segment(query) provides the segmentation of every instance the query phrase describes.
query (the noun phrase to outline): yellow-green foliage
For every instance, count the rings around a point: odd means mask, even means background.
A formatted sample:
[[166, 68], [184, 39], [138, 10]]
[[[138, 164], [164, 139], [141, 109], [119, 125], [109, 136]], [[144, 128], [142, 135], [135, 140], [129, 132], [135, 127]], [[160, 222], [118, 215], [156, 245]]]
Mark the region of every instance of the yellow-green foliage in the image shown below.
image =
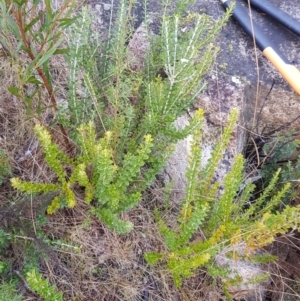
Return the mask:
[[[181, 286], [181, 277], [190, 277], [196, 268], [200, 266], [211, 264], [216, 254], [224, 248], [242, 243], [247, 245], [246, 255], [251, 256], [253, 251], [263, 247], [274, 241], [276, 235], [284, 233], [291, 229], [299, 229], [300, 223], [299, 219], [300, 207], [286, 207], [281, 213], [273, 212], [289, 189], [289, 183], [265, 204], [267, 198], [276, 184], [280, 169], [274, 176], [270, 184], [266, 189], [248, 209], [246, 205], [255, 187], [250, 183], [239, 193], [243, 180], [244, 160], [241, 154], [236, 155], [231, 169], [224, 178], [223, 183], [213, 182], [213, 176], [226, 149], [237, 118], [238, 113], [235, 108], [229, 116], [228, 123], [224, 130], [221, 141], [216, 145], [209, 161], [205, 167], [200, 168], [201, 158], [201, 151], [199, 146], [201, 141], [201, 125], [194, 130], [191, 146], [191, 155], [189, 159], [189, 166], [186, 173], [187, 184], [176, 228], [171, 230], [156, 211], [156, 215], [160, 232], [164, 238], [168, 251], [163, 253], [147, 253], [145, 257], [149, 264], [155, 264], [161, 261], [165, 261], [174, 278], [175, 284]], [[191, 243], [192, 236], [200, 229], [206, 239]], [[201, 123], [203, 119], [203, 111], [198, 111], [193, 117]], [[223, 191], [219, 192], [221, 186]]]
[[[59, 150], [56, 144], [52, 143], [50, 134], [44, 127], [40, 125], [35, 125], [35, 132], [42, 146], [46, 161], [51, 168], [56, 174], [58, 178], [58, 184], [46, 183], [33, 183], [22, 181], [16, 177], [11, 179], [12, 186], [16, 188], [21, 191], [29, 193], [41, 193], [39, 192], [47, 193], [53, 191], [61, 190], [61, 195], [64, 196], [66, 201], [69, 208], [73, 208], [76, 203], [74, 194], [70, 186], [75, 183], [76, 179], [73, 172], [72, 177], [67, 181], [68, 177], [64, 169], [63, 164], [73, 165], [72, 159], [67, 157], [63, 152]], [[48, 209], [49, 214], [53, 213], [56, 208], [58, 208], [59, 197], [57, 197], [52, 204]], [[76, 165], [75, 171], [77, 171], [80, 167]]]
[[37, 273], [34, 269], [27, 273], [26, 279], [29, 286], [31, 290], [35, 292], [46, 301], [63, 301], [62, 293], [60, 292], [56, 292], [56, 287], [50, 285], [48, 279], [43, 279], [41, 274]]
[[[12, 186], [23, 192], [32, 193], [47, 193], [53, 191], [60, 191], [59, 196], [55, 197], [51, 204], [46, 211], [51, 214], [65, 204], [69, 208], [73, 208], [76, 203], [75, 195], [73, 189], [74, 184], [77, 183], [81, 186], [85, 187], [85, 201], [89, 204], [93, 199], [97, 204], [91, 208], [91, 212], [97, 216], [110, 227], [121, 233], [130, 231], [133, 225], [129, 222], [117, 219], [118, 214], [136, 206], [141, 197], [141, 186], [134, 184], [138, 179], [141, 169], [149, 158], [149, 156], [152, 146], [152, 136], [146, 135], [140, 146], [133, 152], [125, 155], [120, 165], [116, 165], [113, 159], [112, 136], [112, 132], [106, 132], [103, 138], [97, 139], [95, 132], [94, 124], [90, 122], [86, 125], [82, 125], [78, 130], [78, 138], [81, 149], [81, 153], [74, 159], [68, 157], [51, 141], [51, 137], [47, 130], [40, 125], [35, 126], [35, 131], [40, 142], [45, 156], [45, 160], [57, 176], [57, 183], [35, 183], [23, 181], [18, 178], [11, 178]], [[73, 171], [69, 177], [66, 172], [65, 166], [67, 166]], [[89, 178], [86, 172], [87, 167], [91, 169], [92, 174]]]

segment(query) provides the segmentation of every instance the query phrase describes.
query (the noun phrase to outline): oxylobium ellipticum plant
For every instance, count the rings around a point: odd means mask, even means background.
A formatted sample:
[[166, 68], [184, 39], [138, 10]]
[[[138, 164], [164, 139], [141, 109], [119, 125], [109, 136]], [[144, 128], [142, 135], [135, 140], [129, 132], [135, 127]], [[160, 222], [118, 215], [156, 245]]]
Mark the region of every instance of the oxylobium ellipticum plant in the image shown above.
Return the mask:
[[[217, 51], [213, 44], [215, 38], [229, 17], [229, 10], [222, 19], [214, 23], [204, 14], [176, 14], [168, 15], [166, 9], [162, 18], [159, 36], [148, 34], [149, 47], [146, 54], [144, 67], [139, 70], [132, 70], [128, 59], [129, 55], [127, 46], [133, 0], [120, 2], [118, 15], [114, 24], [110, 24], [108, 35], [99, 42], [91, 32], [91, 18], [85, 8], [65, 31], [68, 47], [66, 57], [69, 66], [68, 85], [68, 103], [59, 110], [59, 123], [69, 128], [78, 146], [77, 157], [70, 158], [52, 142], [49, 131], [41, 125], [36, 125], [35, 132], [43, 149], [47, 163], [57, 175], [57, 183], [34, 183], [22, 181], [17, 178], [12, 179], [12, 185], [23, 192], [32, 193], [46, 193], [50, 191], [60, 191], [48, 209], [49, 215], [62, 206], [74, 207], [76, 203], [74, 188], [78, 184], [85, 188], [85, 201], [91, 205], [91, 212], [97, 216], [111, 228], [122, 234], [132, 229], [133, 223], [119, 219], [119, 215], [137, 205], [143, 192], [161, 170], [172, 150], [172, 144], [190, 134], [199, 124], [199, 118], [195, 118], [182, 130], [176, 129], [174, 123], [195, 100], [204, 87], [202, 78], [208, 70]], [[53, 53], [49, 48], [47, 58], [56, 53], [53, 47]], [[159, 74], [159, 69], [164, 69], [165, 79]], [[72, 170], [71, 175], [66, 173], [66, 165]], [[44, 57], [41, 62], [48, 62]], [[78, 89], [82, 91], [79, 96]], [[87, 169], [91, 171], [88, 176]]]
[[52, 287], [49, 283], [48, 279], [43, 279], [41, 274], [37, 273], [34, 269], [27, 273], [26, 278], [29, 288], [36, 293], [46, 301], [63, 301], [63, 297], [61, 292], [56, 292], [57, 288], [53, 285]]
[[[56, 183], [38, 183], [24, 182], [15, 177], [11, 181], [13, 186], [22, 191], [29, 193], [47, 193], [53, 191], [60, 191], [60, 195], [56, 197], [48, 208], [48, 214], [52, 214], [64, 204], [69, 208], [73, 208], [76, 203], [75, 196], [72, 186], [77, 183], [85, 188], [85, 200], [88, 204], [94, 199], [96, 204], [90, 211], [96, 215], [109, 226], [120, 233], [129, 232], [132, 228], [132, 223], [118, 219], [117, 215], [135, 206], [141, 198], [141, 190], [142, 186], [138, 184], [140, 171], [149, 158], [153, 143], [150, 135], [146, 135], [142, 144], [132, 153], [127, 153], [124, 157], [121, 168], [113, 161], [112, 132], [107, 131], [103, 137], [99, 139], [96, 138], [95, 128], [92, 122], [86, 125], [82, 125], [78, 130], [78, 138], [81, 149], [81, 153], [74, 159], [68, 157], [60, 150], [56, 144], [52, 143], [50, 134], [40, 125], [35, 126], [35, 130], [44, 152], [46, 161], [51, 168], [56, 174], [58, 179]], [[64, 168], [66, 164], [73, 170], [69, 177]], [[88, 177], [86, 170], [92, 167], [92, 175]]]
[[[300, 206], [292, 208], [288, 206], [280, 213], [275, 210], [284, 197], [290, 186], [289, 182], [269, 198], [278, 180], [280, 169], [275, 173], [269, 185], [249, 208], [247, 204], [255, 187], [252, 183], [247, 183], [242, 191], [244, 162], [242, 154], [236, 155], [231, 170], [225, 177], [222, 183], [212, 181], [215, 172], [227, 146], [237, 118], [237, 110], [233, 110], [230, 115], [221, 140], [216, 145], [206, 166], [200, 169], [201, 161], [201, 151], [199, 147], [201, 140], [201, 126], [194, 130], [191, 145], [191, 154], [189, 160], [189, 166], [186, 173], [187, 184], [176, 227], [170, 228], [157, 210], [156, 217], [160, 232], [164, 239], [168, 251], [159, 253], [155, 252], [148, 253], [144, 256], [149, 264], [155, 264], [161, 261], [166, 263], [173, 276], [176, 286], [181, 286], [183, 277], [190, 277], [198, 266], [211, 266], [216, 254], [230, 246], [236, 246], [240, 244], [247, 247], [244, 256], [250, 256], [252, 252], [273, 242], [278, 234], [286, 233], [290, 229], [300, 229], [300, 223], [298, 218], [300, 211]], [[198, 242], [193, 241], [193, 237], [200, 228], [203, 236]], [[198, 111], [194, 117], [203, 121], [203, 111]], [[209, 268], [213, 273], [213, 268]], [[223, 188], [220, 194], [221, 187]]]

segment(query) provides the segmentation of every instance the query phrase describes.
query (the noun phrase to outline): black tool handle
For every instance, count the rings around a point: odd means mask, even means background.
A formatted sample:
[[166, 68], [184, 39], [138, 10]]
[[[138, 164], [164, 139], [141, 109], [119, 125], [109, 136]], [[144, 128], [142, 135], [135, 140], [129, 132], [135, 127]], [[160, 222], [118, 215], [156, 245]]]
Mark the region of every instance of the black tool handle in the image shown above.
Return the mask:
[[274, 5], [268, 1], [266, 0], [249, 0], [251, 5], [255, 7], [273, 18], [293, 32], [299, 36], [300, 36], [300, 22], [291, 16]]
[[[263, 32], [261, 28], [256, 24], [250, 20], [250, 17], [248, 13], [248, 9], [240, 4], [237, 1], [233, 11], [233, 17], [241, 26], [250, 37], [254, 37], [256, 44], [266, 57], [281, 74], [283, 77], [296, 92], [300, 95], [300, 73], [298, 69], [290, 63], [283, 53], [279, 49]], [[228, 7], [231, 3], [236, 1], [230, 0], [220, 0], [224, 7]]]
[[253, 21], [254, 22], [251, 22], [250, 17], [248, 13], [248, 7], [244, 6], [238, 2], [237, 2], [233, 0], [221, 0], [221, 1], [225, 7], [228, 7], [232, 2], [236, 2], [235, 5], [233, 12], [233, 17], [240, 25], [251, 38], [254, 36], [257, 47], [262, 51], [263, 51], [268, 47], [270, 47], [274, 49], [276, 53], [280, 56], [283, 61], [287, 63], [289, 62], [288, 60], [285, 56], [273, 42], [264, 34], [262, 29]]

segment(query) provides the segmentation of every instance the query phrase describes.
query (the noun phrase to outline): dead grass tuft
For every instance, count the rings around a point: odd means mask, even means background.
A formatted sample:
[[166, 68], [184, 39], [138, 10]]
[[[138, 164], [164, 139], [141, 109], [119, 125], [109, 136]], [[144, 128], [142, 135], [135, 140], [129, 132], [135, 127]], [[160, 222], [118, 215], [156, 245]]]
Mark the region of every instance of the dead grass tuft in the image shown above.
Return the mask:
[[270, 254], [277, 256], [278, 260], [276, 262], [269, 264], [269, 267], [268, 267], [271, 278], [270, 286], [268, 287], [267, 300], [282, 300], [295, 301], [300, 299], [300, 262], [299, 258], [300, 250], [300, 234], [297, 232], [281, 236], [271, 245], [266, 248], [266, 251]]

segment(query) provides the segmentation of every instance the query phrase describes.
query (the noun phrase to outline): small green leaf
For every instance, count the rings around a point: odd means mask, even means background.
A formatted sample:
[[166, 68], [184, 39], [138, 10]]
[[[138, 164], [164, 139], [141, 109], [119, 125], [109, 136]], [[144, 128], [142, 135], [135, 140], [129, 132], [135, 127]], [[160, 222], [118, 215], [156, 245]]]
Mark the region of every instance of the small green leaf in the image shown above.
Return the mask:
[[47, 16], [51, 18], [48, 19], [52, 20], [53, 16], [52, 5], [51, 0], [47, 0], [43, 1], [45, 2], [47, 12]]
[[67, 54], [71, 51], [70, 50], [69, 48], [60, 48], [62, 49], [58, 49], [52, 54], [55, 55], [63, 54]]
[[26, 32], [34, 26], [44, 15], [44, 14], [42, 11], [38, 16], [33, 19], [30, 23], [25, 26], [25, 32]]
[[23, 84], [26, 84], [28, 79], [29, 78], [31, 77], [33, 72], [34, 72], [36, 62], [37, 62], [40, 57], [40, 55], [38, 56], [32, 61], [27, 65], [25, 71], [23, 72], [22, 81]]
[[31, 76], [27, 79], [27, 83], [30, 83], [40, 85], [42, 84], [42, 82], [38, 80], [35, 76]]
[[22, 7], [23, 4], [29, 0], [22, 0], [20, 1], [15, 1], [16, 4], [20, 7]]
[[51, 87], [52, 89], [52, 79], [51, 75], [49, 71], [48, 64], [46, 63], [44, 63], [42, 67], [43, 69], [43, 71], [46, 76], [47, 80]]
[[48, 43], [49, 46], [51, 42], [52, 43], [54, 43], [52, 42], [56, 40], [63, 34], [60, 32], [56, 32], [58, 33], [54, 34], [51, 32], [48, 37], [46, 43]]
[[40, 30], [34, 34], [33, 35], [33, 40], [36, 41], [41, 44], [44, 43], [44, 34], [42, 28], [40, 28]]
[[33, 109], [32, 101], [32, 97], [25, 97], [26, 109], [26, 114], [29, 116], [33, 115], [33, 112], [32, 107]]
[[148, 264], [153, 265], [157, 264], [163, 257], [163, 254], [155, 252], [149, 252], [145, 254], [144, 257]]
[[4, 16], [7, 14], [7, 10], [6, 3], [5, 1], [0, 1], [0, 9], [3, 17]]
[[42, 104], [40, 100], [40, 98], [37, 102], [36, 111], [37, 115], [40, 116], [41, 116], [41, 115], [43, 111]]
[[21, 89], [20, 91], [20, 88], [14, 87], [8, 87], [8, 91], [15, 96], [19, 98], [23, 98], [22, 97], [20, 93]]
[[5, 40], [6, 39], [2, 39], [4, 38], [0, 36], [0, 42], [3, 46], [4, 48], [8, 50], [9, 48]]
[[77, 17], [71, 18], [63, 18], [59, 20], [59, 27], [65, 28], [71, 26], [79, 17], [78, 15]]
[[47, 62], [57, 49], [60, 44], [62, 43], [64, 39], [62, 38], [60, 38], [46, 53], [42, 56], [38, 62], [37, 61], [36, 68], [37, 68], [41, 66], [46, 62]]
[[9, 26], [11, 30], [15, 37], [19, 40], [21, 40], [21, 35], [17, 24], [12, 17], [8, 16], [7, 15], [7, 19], [6, 19]]
[[22, 2], [21, 0], [21, 5], [22, 5], [27, 2], [29, 1], [27, 0], [23, 0]]
[[21, 49], [28, 54], [29, 54], [31, 50], [30, 49], [30, 48], [24, 46], [22, 42], [21, 44], [21, 48], [17, 47], [14, 51], [14, 56], [16, 56], [17, 55], [19, 50]]

